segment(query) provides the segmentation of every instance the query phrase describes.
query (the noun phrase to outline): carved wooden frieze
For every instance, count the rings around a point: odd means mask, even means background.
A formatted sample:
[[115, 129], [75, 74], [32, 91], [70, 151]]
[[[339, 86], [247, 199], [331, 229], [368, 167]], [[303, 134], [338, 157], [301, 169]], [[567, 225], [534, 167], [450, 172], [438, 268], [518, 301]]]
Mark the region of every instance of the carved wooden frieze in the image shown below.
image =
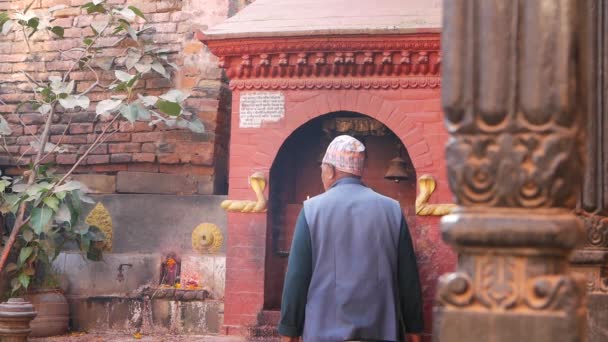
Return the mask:
[[213, 40], [207, 41], [202, 33], [199, 38], [204, 41], [215, 55], [219, 56], [219, 66], [225, 69], [232, 89], [386, 89], [409, 88], [437, 88], [440, 84], [439, 76], [441, 63], [438, 35], [410, 36], [339, 37], [308, 38], [296, 37], [292, 39], [280, 38], [249, 40]]

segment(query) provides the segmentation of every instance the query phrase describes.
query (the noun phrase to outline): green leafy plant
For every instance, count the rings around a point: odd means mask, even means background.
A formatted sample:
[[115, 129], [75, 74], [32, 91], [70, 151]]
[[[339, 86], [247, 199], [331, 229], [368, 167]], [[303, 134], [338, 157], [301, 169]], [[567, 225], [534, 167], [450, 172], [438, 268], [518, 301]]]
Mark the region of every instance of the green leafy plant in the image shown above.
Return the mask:
[[[89, 259], [100, 260], [105, 236], [98, 228], [81, 223], [82, 202], [92, 202], [86, 195], [86, 186], [69, 178], [91, 152], [117, 131], [111, 129], [118, 120], [131, 122], [146, 121], [151, 125], [189, 129], [197, 133], [205, 132], [203, 124], [187, 110], [184, 104], [189, 95], [174, 88], [161, 95], [146, 95], [138, 85], [147, 74], [157, 74], [168, 79], [177, 66], [170, 61], [167, 51], [141, 38], [148, 29], [145, 16], [137, 7], [112, 5], [104, 0], [93, 0], [81, 6], [87, 13], [93, 15], [94, 20], [89, 26], [91, 34], [83, 39], [81, 46], [60, 52], [64, 58], [71, 61], [71, 66], [63, 73], [53, 72], [45, 79], [38, 79], [24, 72], [31, 85], [33, 97], [17, 106], [16, 115], [23, 109], [38, 111], [46, 119], [42, 131], [29, 146], [37, 154], [22, 177], [0, 177], [0, 198], [2, 213], [7, 217], [13, 217], [14, 221], [0, 258], [0, 274], [4, 271], [11, 276], [12, 292], [27, 291], [38, 269], [48, 268], [66, 245], [76, 245]], [[50, 143], [50, 128], [54, 118], [71, 111], [92, 111], [96, 113], [95, 121], [107, 123], [88, 148], [65, 174], [57, 175], [44, 161], [47, 156], [67, 151], [60, 144]], [[0, 32], [5, 35], [12, 32], [21, 33], [31, 55], [31, 39], [40, 33], [62, 40], [65, 32], [62, 27], [54, 24], [53, 12], [65, 9], [64, 5], [55, 6], [42, 13], [32, 11], [33, 0], [23, 11], [12, 13], [0, 13]], [[78, 91], [71, 74], [76, 71], [86, 71], [94, 75], [95, 81], [84, 90]], [[9, 135], [13, 132], [6, 119], [0, 116], [0, 137]], [[93, 104], [89, 95], [93, 90], [106, 92], [108, 98]], [[107, 47], [122, 49], [123, 54], [109, 56], [103, 53]], [[7, 146], [3, 147], [17, 165], [22, 158], [11, 155]], [[6, 264], [12, 251], [16, 261]], [[107, 74], [113, 75], [113, 79], [103, 84]], [[109, 39], [114, 41], [107, 45]]]

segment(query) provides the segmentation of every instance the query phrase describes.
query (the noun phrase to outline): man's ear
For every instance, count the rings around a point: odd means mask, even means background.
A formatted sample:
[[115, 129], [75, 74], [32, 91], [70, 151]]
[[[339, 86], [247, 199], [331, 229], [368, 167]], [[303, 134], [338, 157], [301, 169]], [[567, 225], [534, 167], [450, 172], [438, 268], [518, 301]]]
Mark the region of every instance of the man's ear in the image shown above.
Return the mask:
[[329, 179], [334, 179], [336, 176], [336, 170], [334, 166], [332, 165], [328, 165], [328, 175]]

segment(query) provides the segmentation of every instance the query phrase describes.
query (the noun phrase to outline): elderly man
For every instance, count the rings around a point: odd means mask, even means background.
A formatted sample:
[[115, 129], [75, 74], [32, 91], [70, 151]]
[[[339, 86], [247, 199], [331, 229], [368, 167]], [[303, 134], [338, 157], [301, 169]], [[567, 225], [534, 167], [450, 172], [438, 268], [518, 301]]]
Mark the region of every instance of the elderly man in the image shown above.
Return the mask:
[[376, 193], [361, 182], [365, 155], [365, 146], [353, 137], [343, 135], [334, 139], [327, 150], [322, 163], [322, 181], [326, 192], [305, 202], [304, 207], [297, 220], [285, 281], [282, 303], [281, 318], [278, 330], [284, 341], [298, 341], [300, 336], [307, 342], [370, 341], [403, 341], [406, 332], [413, 341], [420, 341], [419, 333], [423, 330], [421, 295], [418, 272], [410, 234], [398, 202]]

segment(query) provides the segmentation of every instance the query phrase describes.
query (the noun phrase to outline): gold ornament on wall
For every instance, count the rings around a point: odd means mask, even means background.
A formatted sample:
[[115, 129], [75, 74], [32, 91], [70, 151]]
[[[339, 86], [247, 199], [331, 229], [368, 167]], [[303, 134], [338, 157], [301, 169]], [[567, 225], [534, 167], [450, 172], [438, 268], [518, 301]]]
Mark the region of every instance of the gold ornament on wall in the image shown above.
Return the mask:
[[98, 202], [91, 212], [90, 212], [86, 218], [85, 223], [91, 226], [94, 226], [100, 229], [105, 235], [104, 245], [103, 250], [108, 252], [112, 250], [113, 225], [111, 217], [109, 212], [101, 202]]
[[205, 254], [212, 253], [216, 253], [222, 246], [224, 238], [222, 233], [220, 229], [215, 225], [210, 223], [202, 223], [195, 228], [192, 233], [192, 246], [194, 250], [200, 253]]
[[429, 204], [428, 201], [436, 187], [436, 183], [433, 177], [429, 175], [422, 175], [418, 180], [419, 192], [415, 204], [416, 214], [420, 216], [441, 216], [450, 214], [452, 210], [456, 207], [456, 205], [447, 203], [441, 204]]
[[254, 172], [249, 178], [249, 185], [256, 195], [258, 201], [244, 200], [226, 200], [221, 203], [221, 207], [225, 210], [231, 212], [254, 213], [259, 213], [266, 212], [267, 208], [267, 201], [264, 194], [267, 183], [265, 176], [262, 172]]

